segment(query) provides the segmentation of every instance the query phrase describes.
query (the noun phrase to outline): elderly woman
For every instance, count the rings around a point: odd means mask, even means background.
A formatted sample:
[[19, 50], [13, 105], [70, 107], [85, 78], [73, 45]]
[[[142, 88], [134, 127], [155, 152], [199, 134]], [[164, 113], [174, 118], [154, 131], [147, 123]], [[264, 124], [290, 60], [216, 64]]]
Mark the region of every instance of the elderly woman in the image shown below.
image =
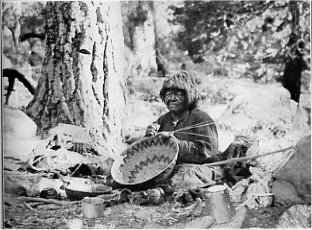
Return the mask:
[[[145, 136], [151, 136], [159, 134], [170, 136], [177, 141], [179, 148], [177, 163], [170, 181], [173, 186], [177, 188], [193, 188], [214, 183], [223, 178], [223, 170], [219, 167], [209, 167], [204, 164], [221, 160], [222, 158], [218, 151], [218, 135], [215, 123], [207, 113], [198, 108], [199, 95], [198, 90], [198, 85], [195, 79], [187, 72], [183, 71], [184, 72], [174, 73], [165, 80], [160, 91], [160, 97], [166, 105], [169, 111], [157, 119], [157, 121], [147, 127]], [[195, 128], [185, 129], [195, 125]]]

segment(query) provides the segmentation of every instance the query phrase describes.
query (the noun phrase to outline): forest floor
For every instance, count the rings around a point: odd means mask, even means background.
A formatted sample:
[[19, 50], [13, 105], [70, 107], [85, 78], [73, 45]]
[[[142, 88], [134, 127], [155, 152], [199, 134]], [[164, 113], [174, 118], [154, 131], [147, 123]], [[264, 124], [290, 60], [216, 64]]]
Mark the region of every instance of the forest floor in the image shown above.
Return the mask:
[[[104, 213], [104, 217], [89, 219], [82, 217], [81, 204], [77, 204], [63, 207], [56, 205], [45, 205], [45, 207], [31, 210], [27, 207], [23, 205], [15, 207], [10, 207], [6, 206], [5, 213], [6, 228], [23, 229], [63, 229], [74, 228], [78, 229], [82, 228], [87, 229], [142, 229], [177, 228], [184, 228], [184, 224], [195, 219], [195, 217], [186, 214], [171, 211], [173, 204], [169, 202], [165, 202], [164, 204], [156, 206], [144, 206], [132, 205], [127, 203], [116, 205], [109, 207], [105, 207]], [[275, 228], [278, 221], [278, 217], [287, 209], [285, 208], [270, 207], [257, 210], [249, 210], [246, 215], [240, 228]], [[215, 225], [210, 228], [219, 227], [221, 226]], [[197, 228], [196, 225], [192, 227]]]

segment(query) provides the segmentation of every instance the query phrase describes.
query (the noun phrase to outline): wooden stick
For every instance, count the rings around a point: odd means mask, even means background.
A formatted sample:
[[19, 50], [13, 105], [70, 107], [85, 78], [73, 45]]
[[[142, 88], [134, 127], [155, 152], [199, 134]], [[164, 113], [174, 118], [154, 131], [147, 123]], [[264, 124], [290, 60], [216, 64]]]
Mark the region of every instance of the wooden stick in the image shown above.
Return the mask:
[[34, 208], [35, 207], [37, 207], [39, 205], [44, 205], [44, 203], [42, 202], [31, 202], [27, 204]]
[[81, 162], [74, 171], [73, 174], [72, 172], [70, 176], [73, 176], [76, 171], [80, 168], [83, 163], [84, 162]]
[[28, 204], [25, 202], [23, 202], [24, 205], [31, 210], [35, 212], [39, 212], [39, 211], [33, 208]]
[[172, 132], [177, 132], [186, 130], [194, 128], [203, 127], [201, 126], [211, 125], [215, 123], [212, 121], [203, 121], [205, 122], [201, 122], [197, 124], [188, 126], [186, 127], [175, 130]]
[[258, 155], [243, 157], [239, 158], [235, 158], [221, 161], [217, 162], [209, 163], [205, 165], [210, 166], [217, 166], [225, 164], [230, 164], [234, 163], [239, 162], [250, 160], [258, 158], [265, 156], [274, 154], [289, 150], [290, 149], [294, 147], [295, 146], [292, 146], [287, 148], [275, 151], [262, 154]]
[[71, 201], [73, 202], [65, 201], [60, 201], [52, 199], [48, 199], [32, 197], [26, 197], [20, 196], [22, 197], [16, 197], [17, 200], [24, 202], [41, 202], [51, 204], [55, 204], [63, 206], [77, 204], [81, 202], [79, 201]]
[[[48, 210], [57, 210], [55, 209], [59, 210], [61, 208], [57, 205], [51, 204], [40, 204], [42, 205], [38, 205], [37, 208], [39, 210], [43, 210], [41, 209]], [[67, 208], [71, 206], [66, 207], [68, 206], [64, 207], [65, 208]]]

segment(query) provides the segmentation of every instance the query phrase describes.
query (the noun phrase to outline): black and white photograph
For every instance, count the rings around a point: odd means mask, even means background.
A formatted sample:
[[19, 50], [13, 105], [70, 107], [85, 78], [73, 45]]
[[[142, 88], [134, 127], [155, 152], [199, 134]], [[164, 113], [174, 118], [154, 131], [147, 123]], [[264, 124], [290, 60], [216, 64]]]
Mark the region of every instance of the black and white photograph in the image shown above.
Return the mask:
[[166, 0], [26, 1], [8, 1], [1, 1], [1, 160], [2, 164], [1, 229], [184, 229], [241, 228], [250, 229], [311, 228], [311, 0], [244, 1], [240, 0], [222, 1], [209, 0], [193, 1]]

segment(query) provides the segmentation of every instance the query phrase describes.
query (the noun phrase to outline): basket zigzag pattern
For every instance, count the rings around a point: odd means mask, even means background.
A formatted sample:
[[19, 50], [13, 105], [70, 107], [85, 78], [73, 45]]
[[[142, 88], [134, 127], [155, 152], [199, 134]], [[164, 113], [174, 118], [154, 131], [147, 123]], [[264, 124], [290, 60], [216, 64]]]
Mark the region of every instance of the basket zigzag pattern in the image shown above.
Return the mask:
[[[141, 161], [138, 166], [137, 164], [135, 167], [135, 169], [130, 172], [129, 181], [130, 182], [132, 183], [135, 182], [136, 176], [142, 171], [144, 167], [148, 167], [150, 162], [150, 164], [153, 164], [155, 162], [161, 162], [169, 164], [170, 163], [172, 159], [171, 160], [168, 156], [166, 157], [163, 155], [159, 156], [155, 155], [152, 160], [148, 158], [147, 159], [146, 161]], [[165, 165], [164, 163], [163, 165]]]
[[113, 165], [113, 170], [112, 177], [123, 184], [139, 184], [160, 177], [162, 177], [171, 172], [175, 164], [177, 157], [178, 147], [176, 142], [172, 139], [167, 139], [160, 136], [154, 136], [139, 141], [130, 146], [125, 152], [125, 157], [120, 161]]
[[164, 141], [160, 138], [155, 138], [150, 140], [139, 142], [141, 143], [136, 143], [135, 145], [128, 149], [126, 153], [126, 157], [124, 159], [124, 163], [126, 164], [128, 160], [129, 160], [132, 155], [133, 157], [135, 153], [139, 152], [152, 147], [153, 146], [161, 146], [163, 145], [168, 146], [168, 145], [173, 148], [175, 148], [175, 144], [173, 142], [169, 141]]

